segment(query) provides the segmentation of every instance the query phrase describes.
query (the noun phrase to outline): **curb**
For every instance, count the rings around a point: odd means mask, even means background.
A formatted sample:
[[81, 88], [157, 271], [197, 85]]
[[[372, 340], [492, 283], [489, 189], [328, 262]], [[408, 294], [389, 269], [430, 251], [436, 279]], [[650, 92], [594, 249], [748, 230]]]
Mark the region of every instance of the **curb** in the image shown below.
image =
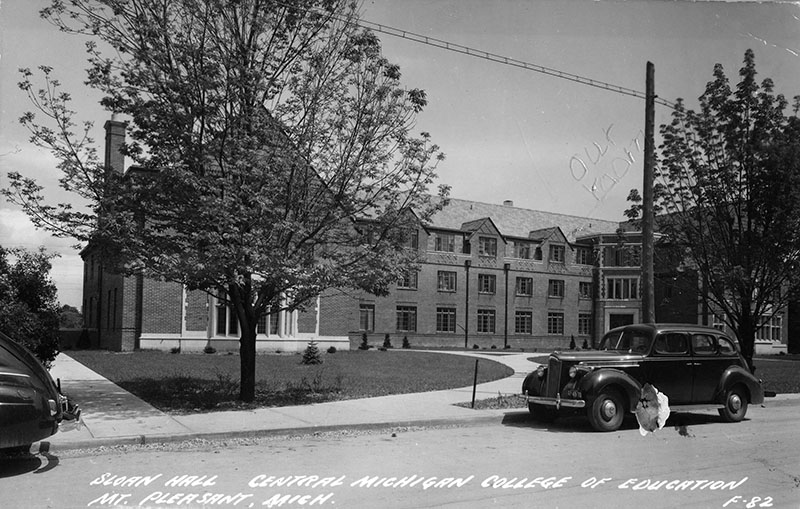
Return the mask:
[[406, 421], [389, 421], [369, 423], [356, 423], [321, 426], [265, 429], [259, 430], [241, 430], [226, 432], [193, 433], [166, 435], [144, 435], [71, 441], [55, 444], [47, 440], [42, 440], [31, 447], [31, 454], [120, 446], [142, 446], [154, 444], [164, 444], [195, 440], [253, 439], [277, 436], [292, 436], [311, 435], [334, 432], [344, 430], [365, 431], [407, 427], [429, 427], [453, 425], [477, 425], [493, 423], [504, 417], [505, 413], [514, 409], [504, 409], [500, 410], [479, 410], [488, 413], [474, 416]]

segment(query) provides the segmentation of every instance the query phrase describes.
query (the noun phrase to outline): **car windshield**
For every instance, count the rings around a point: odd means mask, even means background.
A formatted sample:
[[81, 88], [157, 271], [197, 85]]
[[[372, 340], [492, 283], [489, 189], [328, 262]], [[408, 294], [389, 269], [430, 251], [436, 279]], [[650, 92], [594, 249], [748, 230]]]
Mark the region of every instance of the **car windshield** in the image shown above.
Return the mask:
[[647, 334], [641, 332], [628, 330], [614, 331], [610, 332], [603, 337], [598, 347], [599, 350], [621, 351], [631, 353], [645, 353], [649, 351], [651, 343], [651, 337]]

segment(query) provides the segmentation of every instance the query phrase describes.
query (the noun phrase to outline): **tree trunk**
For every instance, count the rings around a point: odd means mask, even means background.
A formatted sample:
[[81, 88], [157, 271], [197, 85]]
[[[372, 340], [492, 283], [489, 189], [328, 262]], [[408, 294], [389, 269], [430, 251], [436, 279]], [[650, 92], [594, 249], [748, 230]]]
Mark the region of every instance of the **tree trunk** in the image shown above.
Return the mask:
[[240, 351], [240, 392], [239, 399], [244, 402], [253, 402], [255, 398], [255, 391], [256, 351], [256, 337], [255, 324], [241, 324]]
[[753, 317], [748, 313], [743, 313], [742, 319], [740, 320], [738, 330], [738, 337], [742, 354], [745, 359], [750, 370], [753, 374], [755, 371], [755, 366], [753, 365], [755, 330]]

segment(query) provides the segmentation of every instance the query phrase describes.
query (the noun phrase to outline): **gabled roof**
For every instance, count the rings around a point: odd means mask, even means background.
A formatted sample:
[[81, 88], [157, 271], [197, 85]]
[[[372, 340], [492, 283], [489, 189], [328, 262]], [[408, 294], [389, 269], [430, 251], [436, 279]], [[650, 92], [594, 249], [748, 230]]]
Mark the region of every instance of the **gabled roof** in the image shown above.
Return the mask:
[[601, 233], [613, 233], [619, 228], [620, 222], [526, 209], [507, 205], [493, 204], [449, 198], [449, 204], [434, 214], [428, 224], [428, 228], [463, 231], [465, 225], [489, 218], [503, 236], [524, 239], [532, 238], [529, 234], [542, 230], [548, 230], [559, 227], [569, 242], [574, 242], [577, 236]]

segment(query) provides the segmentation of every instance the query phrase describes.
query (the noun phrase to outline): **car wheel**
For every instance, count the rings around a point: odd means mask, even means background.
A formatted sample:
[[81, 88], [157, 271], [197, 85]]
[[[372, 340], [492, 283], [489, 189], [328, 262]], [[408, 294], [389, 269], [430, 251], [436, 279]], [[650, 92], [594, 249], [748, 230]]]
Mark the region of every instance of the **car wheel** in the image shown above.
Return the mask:
[[748, 405], [747, 397], [745, 391], [739, 386], [735, 386], [726, 392], [724, 403], [724, 407], [718, 410], [719, 414], [728, 422], [739, 422], [743, 420], [747, 411]]
[[528, 403], [529, 411], [535, 420], [542, 422], [552, 422], [558, 417], [558, 413], [556, 409], [550, 406], [533, 403]]
[[588, 409], [588, 416], [591, 424], [596, 431], [616, 431], [622, 424], [624, 416], [624, 400], [617, 390], [603, 390], [594, 400]]

